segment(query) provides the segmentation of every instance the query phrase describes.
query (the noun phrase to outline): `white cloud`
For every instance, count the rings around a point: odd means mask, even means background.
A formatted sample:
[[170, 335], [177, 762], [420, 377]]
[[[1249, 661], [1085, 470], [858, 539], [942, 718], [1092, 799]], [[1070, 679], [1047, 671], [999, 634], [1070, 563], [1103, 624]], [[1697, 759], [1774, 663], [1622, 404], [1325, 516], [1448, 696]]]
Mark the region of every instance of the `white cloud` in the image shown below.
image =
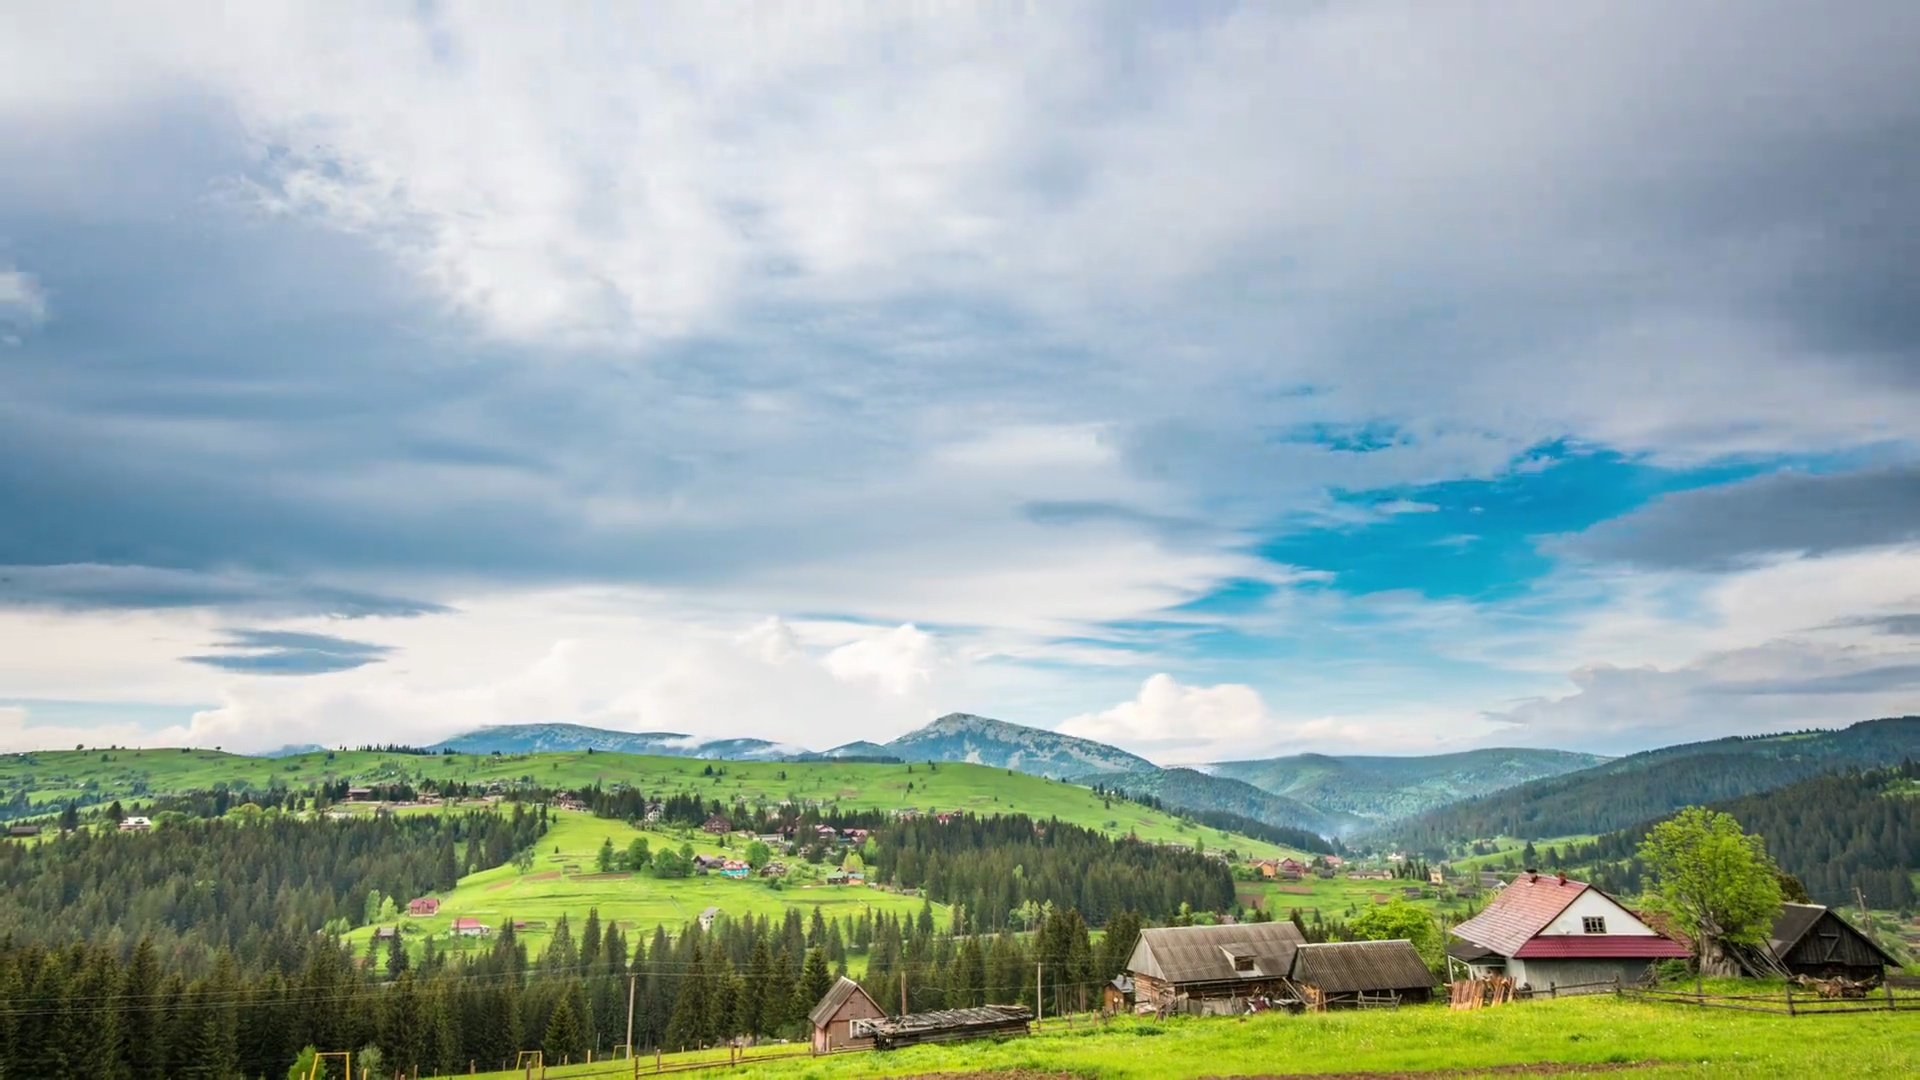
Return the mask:
[[1203, 745], [1211, 749], [1267, 739], [1271, 716], [1259, 693], [1247, 685], [1185, 686], [1165, 673], [1156, 673], [1142, 684], [1136, 697], [1100, 712], [1073, 716], [1058, 726], [1063, 733], [1120, 745], [1149, 757], [1174, 747], [1189, 751]]
[[18, 329], [32, 328], [46, 319], [48, 312], [46, 293], [35, 276], [19, 269], [0, 266], [0, 325], [9, 325]]

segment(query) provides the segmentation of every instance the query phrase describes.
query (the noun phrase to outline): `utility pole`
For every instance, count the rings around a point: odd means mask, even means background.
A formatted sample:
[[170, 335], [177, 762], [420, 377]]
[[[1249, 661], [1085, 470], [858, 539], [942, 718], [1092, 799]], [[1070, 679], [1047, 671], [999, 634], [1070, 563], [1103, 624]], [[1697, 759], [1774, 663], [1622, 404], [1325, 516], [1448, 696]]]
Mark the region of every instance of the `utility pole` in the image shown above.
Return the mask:
[[636, 984], [636, 978], [637, 974], [635, 969], [630, 963], [629, 974], [629, 1005], [627, 1015], [626, 1046], [629, 1059], [634, 1057], [634, 1048], [632, 1040]]
[[900, 1015], [904, 1016], [908, 1014], [906, 975], [904, 967], [900, 974]]
[[1036, 1027], [1044, 1015], [1042, 962], [1036, 961]]

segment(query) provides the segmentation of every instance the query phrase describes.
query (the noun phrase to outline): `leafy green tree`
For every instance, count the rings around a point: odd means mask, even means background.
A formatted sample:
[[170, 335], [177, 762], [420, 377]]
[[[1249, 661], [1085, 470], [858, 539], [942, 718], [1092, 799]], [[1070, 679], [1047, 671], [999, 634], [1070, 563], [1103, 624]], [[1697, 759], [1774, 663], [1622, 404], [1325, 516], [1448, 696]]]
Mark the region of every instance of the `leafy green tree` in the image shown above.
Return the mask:
[[318, 1053], [317, 1047], [310, 1045], [303, 1047], [286, 1073], [287, 1080], [308, 1080], [309, 1075], [313, 1072], [314, 1063]]
[[611, 871], [614, 864], [615, 850], [610, 836], [603, 840], [598, 852], [596, 861], [598, 870], [603, 873]]
[[772, 854], [770, 846], [761, 840], [755, 839], [747, 844], [745, 851], [745, 861], [753, 868], [757, 870], [763, 867], [771, 860]]
[[1638, 851], [1650, 874], [1653, 891], [1649, 898], [1657, 908], [1670, 914], [1695, 943], [1700, 971], [1708, 975], [1736, 975], [1737, 967], [1728, 954], [1728, 946], [1758, 943], [1764, 939], [1782, 905], [1781, 881], [1761, 837], [1747, 834], [1732, 815], [1691, 806], [1653, 827]]
[[647, 839], [643, 837], [636, 837], [629, 844], [626, 851], [626, 869], [637, 872], [645, 869], [651, 861], [650, 845]]
[[1439, 928], [1430, 913], [1404, 900], [1396, 900], [1388, 903], [1372, 906], [1355, 917], [1348, 924], [1349, 931], [1357, 940], [1389, 940], [1404, 939], [1412, 942], [1429, 967], [1438, 968], [1443, 962], [1444, 945]]

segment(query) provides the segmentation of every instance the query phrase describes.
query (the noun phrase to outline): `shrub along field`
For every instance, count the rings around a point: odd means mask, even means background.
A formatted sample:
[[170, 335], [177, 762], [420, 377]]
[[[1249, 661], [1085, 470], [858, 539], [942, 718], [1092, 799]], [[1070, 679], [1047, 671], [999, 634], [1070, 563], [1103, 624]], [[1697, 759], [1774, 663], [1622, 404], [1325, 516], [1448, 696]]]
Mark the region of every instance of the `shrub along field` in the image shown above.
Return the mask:
[[[1439, 1005], [1300, 1016], [1271, 1013], [1242, 1018], [1088, 1021], [1074, 1030], [1050, 1026], [1044, 1034], [1000, 1043], [970, 1042], [820, 1058], [760, 1061], [729, 1072], [773, 1079], [1008, 1073], [1140, 1078], [1333, 1073], [1401, 1075], [1435, 1072], [1450, 1079], [1486, 1072], [1625, 1067], [1636, 1077], [1911, 1076], [1920, 1058], [1920, 1012], [1791, 1018], [1627, 1002], [1604, 995], [1457, 1013]], [[599, 1064], [547, 1069], [554, 1080], [610, 1074]], [[522, 1075], [497, 1072], [493, 1080]]]
[[36, 805], [75, 799], [98, 802], [189, 790], [278, 784], [297, 790], [330, 781], [419, 783], [425, 779], [483, 785], [496, 781], [564, 788], [625, 783], [653, 795], [689, 792], [724, 802], [832, 801], [844, 809], [964, 810], [983, 815], [1019, 812], [1040, 819], [1051, 817], [1115, 835], [1133, 833], [1148, 841], [1206, 845], [1210, 849], [1232, 849], [1244, 857], [1305, 856], [1285, 847], [1181, 821], [1177, 816], [1120, 800], [1106, 800], [1084, 786], [971, 764], [721, 761], [608, 753], [567, 752], [524, 755], [425, 755], [361, 751], [318, 752], [275, 759], [247, 757], [206, 750], [89, 750], [0, 755], [0, 789], [17, 790], [25, 784]]

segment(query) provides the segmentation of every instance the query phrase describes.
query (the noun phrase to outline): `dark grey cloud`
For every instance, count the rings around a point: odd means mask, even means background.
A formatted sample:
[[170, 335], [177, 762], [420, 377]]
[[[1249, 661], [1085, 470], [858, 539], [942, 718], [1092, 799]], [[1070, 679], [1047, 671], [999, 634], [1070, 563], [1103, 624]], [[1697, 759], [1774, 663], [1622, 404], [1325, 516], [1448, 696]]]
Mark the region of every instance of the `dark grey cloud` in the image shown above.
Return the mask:
[[1857, 694], [1882, 693], [1920, 687], [1920, 662], [1888, 665], [1842, 673], [1807, 677], [1723, 682], [1702, 687], [1702, 692], [1718, 695], [1747, 696]]
[[1564, 547], [1576, 555], [1655, 569], [1727, 569], [1756, 557], [1779, 553], [1818, 554], [1920, 540], [1920, 465], [1901, 465], [1840, 474], [1781, 473], [1728, 485], [1668, 494], [1627, 515], [1604, 522], [1566, 541]]
[[393, 651], [389, 646], [315, 633], [251, 629], [226, 630], [226, 639], [216, 645], [222, 652], [182, 657], [189, 662], [239, 673], [266, 675], [315, 675], [349, 670], [378, 662]]
[[331, 587], [300, 580], [234, 573], [204, 572], [142, 566], [69, 564], [44, 566], [0, 565], [0, 607], [35, 607], [79, 611], [114, 609], [206, 607], [248, 613], [262, 618], [321, 615], [342, 617], [409, 616], [444, 612], [450, 609], [433, 602]]
[[1880, 633], [1892, 636], [1920, 637], [1920, 613], [1904, 613], [1888, 615], [1863, 616], [1841, 621], [1838, 626], [1867, 628], [1875, 630]]

